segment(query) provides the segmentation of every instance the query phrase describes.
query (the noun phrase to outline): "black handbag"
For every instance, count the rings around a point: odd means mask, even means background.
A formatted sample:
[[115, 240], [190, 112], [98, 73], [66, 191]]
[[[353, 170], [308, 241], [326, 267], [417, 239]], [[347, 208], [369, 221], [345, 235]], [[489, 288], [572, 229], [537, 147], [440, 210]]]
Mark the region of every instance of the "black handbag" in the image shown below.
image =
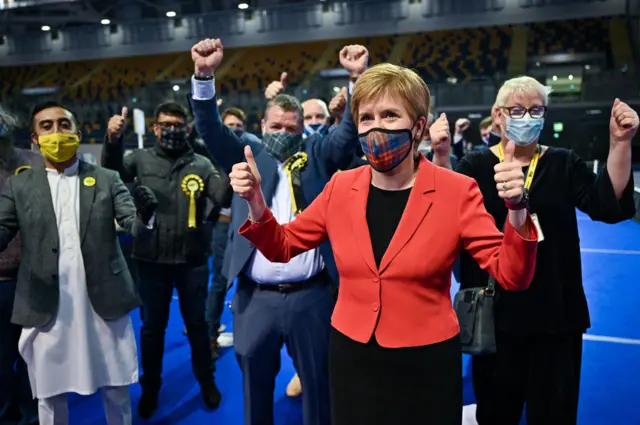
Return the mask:
[[458, 317], [460, 329], [460, 340], [463, 353], [473, 355], [482, 355], [493, 354], [497, 352], [495, 331], [494, 312], [494, 304], [496, 296], [496, 282], [494, 278], [490, 276], [488, 284], [485, 288], [472, 288], [458, 291], [454, 298], [454, 309]]

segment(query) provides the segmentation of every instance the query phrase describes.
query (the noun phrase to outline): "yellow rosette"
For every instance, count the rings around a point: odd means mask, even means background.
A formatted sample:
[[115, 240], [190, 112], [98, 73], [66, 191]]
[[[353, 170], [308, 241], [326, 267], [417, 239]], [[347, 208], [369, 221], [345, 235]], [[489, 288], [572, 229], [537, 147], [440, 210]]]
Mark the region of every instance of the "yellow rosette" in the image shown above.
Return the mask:
[[288, 177], [290, 190], [291, 191], [292, 207], [294, 214], [297, 214], [301, 212], [301, 210], [297, 204], [295, 195], [293, 178], [292, 173], [296, 170], [301, 170], [306, 164], [308, 159], [308, 155], [304, 152], [300, 152], [289, 158], [284, 164], [284, 169]]
[[188, 228], [197, 228], [196, 217], [196, 194], [201, 193], [204, 189], [204, 182], [200, 176], [193, 174], [189, 174], [183, 178], [181, 185], [183, 191], [190, 199], [188, 219]]

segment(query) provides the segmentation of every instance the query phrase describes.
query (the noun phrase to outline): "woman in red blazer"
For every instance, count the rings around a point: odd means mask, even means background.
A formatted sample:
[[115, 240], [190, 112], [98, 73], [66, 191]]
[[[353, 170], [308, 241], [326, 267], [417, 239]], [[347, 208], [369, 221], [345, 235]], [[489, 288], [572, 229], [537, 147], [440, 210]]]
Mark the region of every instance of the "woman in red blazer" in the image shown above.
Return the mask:
[[430, 100], [429, 90], [423, 80], [410, 69], [384, 63], [369, 69], [358, 80], [353, 89], [352, 104], [354, 119], [358, 124], [360, 141], [370, 165], [336, 174], [315, 201], [293, 221], [285, 225], [278, 224], [264, 201], [260, 188], [260, 176], [249, 147], [245, 152], [247, 162], [235, 165], [230, 176], [233, 189], [249, 202], [250, 216], [239, 232], [249, 240], [271, 261], [283, 262], [330, 239], [340, 275], [339, 297], [333, 314], [329, 359], [333, 425], [372, 425], [379, 424], [460, 425], [462, 409], [462, 372], [458, 322], [450, 297], [451, 271], [460, 250], [464, 248], [508, 290], [523, 290], [529, 286], [535, 266], [537, 232], [527, 212], [523, 193], [524, 177], [519, 163], [508, 160], [496, 166], [497, 189], [509, 208], [509, 219], [503, 236], [484, 207], [482, 196], [474, 180], [431, 164], [416, 150], [425, 133]]

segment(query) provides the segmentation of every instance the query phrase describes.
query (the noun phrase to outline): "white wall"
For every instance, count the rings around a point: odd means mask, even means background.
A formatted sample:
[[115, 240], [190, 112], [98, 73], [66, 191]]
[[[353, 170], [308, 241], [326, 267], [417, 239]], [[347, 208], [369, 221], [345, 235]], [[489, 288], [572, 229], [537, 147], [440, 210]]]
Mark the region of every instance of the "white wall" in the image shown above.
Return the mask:
[[51, 33], [22, 34], [14, 37], [8, 36], [4, 45], [0, 45], [0, 66], [11, 66], [143, 55], [187, 51], [201, 38], [212, 37], [221, 38], [226, 47], [240, 47], [346, 38], [512, 24], [551, 20], [573, 19], [626, 14], [626, 0], [602, 0], [542, 7], [523, 7], [523, 5], [537, 4], [538, 0], [424, 0], [420, 3], [411, 3], [407, 0], [378, 0], [365, 2], [335, 4], [332, 10], [324, 11], [319, 3], [285, 7], [253, 12], [252, 19], [245, 19], [243, 13], [235, 11], [183, 18], [181, 26], [175, 27], [172, 18], [118, 26], [116, 33], [112, 34], [107, 28], [99, 26], [86, 28], [79, 32], [60, 32], [57, 40], [51, 40]]

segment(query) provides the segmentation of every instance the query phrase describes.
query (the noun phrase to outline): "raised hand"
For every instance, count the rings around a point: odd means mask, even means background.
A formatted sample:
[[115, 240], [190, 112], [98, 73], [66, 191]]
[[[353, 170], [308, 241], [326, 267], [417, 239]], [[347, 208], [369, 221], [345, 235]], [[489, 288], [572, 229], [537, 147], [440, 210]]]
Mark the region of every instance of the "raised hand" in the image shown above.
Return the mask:
[[123, 135], [126, 128], [126, 120], [128, 111], [128, 107], [123, 107], [120, 115], [115, 115], [111, 117], [108, 123], [107, 135], [109, 143], [114, 143], [119, 142]]
[[368, 66], [369, 52], [364, 46], [358, 45], [347, 45], [339, 53], [340, 64], [349, 72], [351, 76], [356, 78], [366, 71]]
[[268, 86], [265, 91], [265, 98], [269, 101], [276, 97], [278, 95], [282, 93], [286, 90], [287, 82], [287, 72], [283, 72], [280, 77], [280, 81], [272, 81]]
[[455, 134], [460, 135], [465, 131], [468, 129], [471, 124], [470, 120], [465, 118], [461, 118], [456, 121], [455, 126]]
[[347, 87], [342, 87], [341, 91], [337, 95], [333, 97], [328, 106], [329, 111], [331, 115], [335, 118], [340, 118], [344, 112], [346, 107], [347, 99]]
[[192, 47], [191, 54], [195, 67], [195, 75], [198, 77], [209, 77], [213, 76], [214, 72], [221, 64], [223, 57], [223, 47], [220, 39], [205, 39]]
[[610, 122], [610, 135], [613, 142], [630, 142], [637, 133], [640, 121], [639, 120], [638, 113], [628, 105], [616, 97], [612, 108]]
[[235, 193], [248, 202], [250, 210], [250, 214], [253, 221], [259, 220], [262, 216], [266, 208], [266, 204], [261, 189], [261, 177], [250, 146], [245, 146], [244, 150], [246, 161], [233, 165], [230, 175], [230, 183]]
[[509, 141], [504, 149], [504, 160], [494, 167], [496, 187], [500, 198], [504, 199], [507, 203], [514, 204], [518, 204], [523, 200], [524, 185], [525, 181], [522, 166], [514, 157], [515, 145], [514, 141]]
[[451, 146], [451, 138], [449, 122], [445, 113], [441, 113], [440, 117], [430, 126], [429, 131], [431, 142], [431, 147], [434, 152], [434, 154], [443, 157], [449, 157]]

